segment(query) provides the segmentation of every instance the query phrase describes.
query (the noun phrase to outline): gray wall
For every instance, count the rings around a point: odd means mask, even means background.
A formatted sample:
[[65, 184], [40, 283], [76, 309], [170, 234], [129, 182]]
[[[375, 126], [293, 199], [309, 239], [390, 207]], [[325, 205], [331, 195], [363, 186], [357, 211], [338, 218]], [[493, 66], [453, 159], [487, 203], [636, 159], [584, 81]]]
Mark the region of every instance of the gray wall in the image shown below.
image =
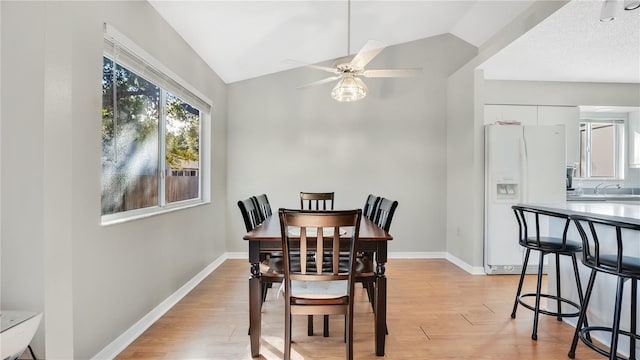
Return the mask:
[[295, 89], [300, 85], [327, 77], [327, 73], [307, 68], [292, 70], [231, 84], [229, 90], [228, 159], [228, 188], [229, 234], [226, 247], [230, 251], [247, 251], [247, 245], [241, 240], [245, 230], [236, 202], [255, 194], [267, 193], [274, 211], [279, 207], [299, 207], [299, 191], [335, 191], [337, 208], [362, 208], [367, 194], [372, 193], [400, 201], [391, 230], [394, 238], [389, 251], [441, 252], [445, 249], [446, 163], [446, 78], [476, 54], [476, 48], [451, 35], [442, 35], [386, 48], [367, 68], [422, 67], [425, 73], [420, 77], [405, 79], [364, 79], [370, 91], [366, 98], [356, 103], [338, 103], [329, 96], [333, 83], [302, 90]]
[[[2, 308], [44, 311], [45, 321], [34, 342], [38, 356], [53, 359], [89, 359], [225, 251], [226, 227], [226, 86], [146, 1], [126, 2], [1, 2], [2, 48], [2, 112], [1, 155], [2, 178], [1, 231]], [[100, 226], [100, 152], [101, 100], [100, 79], [104, 21], [111, 24], [212, 100], [212, 154], [208, 165], [212, 167], [211, 204], [107, 227]]]

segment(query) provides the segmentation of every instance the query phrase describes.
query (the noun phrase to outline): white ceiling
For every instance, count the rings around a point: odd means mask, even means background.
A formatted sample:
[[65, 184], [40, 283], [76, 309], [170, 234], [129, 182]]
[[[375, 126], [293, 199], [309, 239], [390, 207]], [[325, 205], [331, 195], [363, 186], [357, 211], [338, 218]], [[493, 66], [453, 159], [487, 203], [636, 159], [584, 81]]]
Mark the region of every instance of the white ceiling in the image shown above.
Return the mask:
[[[296, 66], [283, 60], [291, 59], [313, 64], [347, 55], [347, 1], [301, 1], [243, 1], [182, 1], [148, 0], [152, 5], [226, 83], [230, 83], [288, 69]], [[478, 47], [532, 4], [531, 0], [503, 1], [473, 0], [469, 1], [403, 1], [353, 0], [351, 6], [351, 54], [355, 53], [369, 40], [378, 40], [390, 45], [426, 38], [446, 33], [451, 33]]]
[[602, 1], [580, 1], [574, 0], [557, 11], [534, 28], [506, 47], [480, 67], [484, 69], [484, 74], [486, 79], [557, 81], [602, 82], [640, 83], [640, 10], [628, 11], [620, 10], [614, 22], [599, 22]]
[[[316, 63], [345, 56], [347, 52], [347, 1], [309, 0], [248, 1], [244, 0], [184, 1], [149, 0], [151, 4], [227, 84], [292, 68], [296, 64], [285, 60], [292, 59], [308, 63]], [[615, 21], [607, 23], [598, 21], [603, 0], [573, 0], [480, 66], [488, 79], [519, 80], [608, 82], [640, 83], [640, 10], [620, 11]], [[483, 0], [457, 1], [414, 0], [410, 1], [351, 0], [351, 54], [355, 53], [369, 40], [378, 40], [390, 45], [397, 44], [450, 32], [475, 46], [481, 45], [533, 3], [529, 0], [495, 1]]]

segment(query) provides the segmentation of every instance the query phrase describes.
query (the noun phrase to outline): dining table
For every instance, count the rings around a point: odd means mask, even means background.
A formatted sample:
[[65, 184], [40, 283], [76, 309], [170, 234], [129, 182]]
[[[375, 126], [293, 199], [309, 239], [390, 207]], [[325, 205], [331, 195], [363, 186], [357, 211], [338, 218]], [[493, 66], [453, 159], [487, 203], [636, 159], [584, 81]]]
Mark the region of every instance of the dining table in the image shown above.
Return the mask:
[[[260, 279], [261, 275], [260, 266], [261, 254], [273, 252], [282, 251], [282, 241], [279, 217], [276, 215], [268, 217], [264, 222], [242, 237], [249, 243], [249, 261], [250, 265], [249, 288], [249, 331], [252, 357], [258, 357], [260, 352], [261, 326], [261, 307], [262, 295]], [[392, 236], [366, 217], [362, 217], [359, 230], [358, 251], [373, 253], [375, 261], [374, 322], [375, 332], [375, 352], [377, 356], [384, 356], [385, 348], [387, 300], [387, 278], [385, 274], [387, 258], [387, 247], [388, 241], [393, 240]], [[348, 232], [341, 236], [346, 243], [351, 234]]]

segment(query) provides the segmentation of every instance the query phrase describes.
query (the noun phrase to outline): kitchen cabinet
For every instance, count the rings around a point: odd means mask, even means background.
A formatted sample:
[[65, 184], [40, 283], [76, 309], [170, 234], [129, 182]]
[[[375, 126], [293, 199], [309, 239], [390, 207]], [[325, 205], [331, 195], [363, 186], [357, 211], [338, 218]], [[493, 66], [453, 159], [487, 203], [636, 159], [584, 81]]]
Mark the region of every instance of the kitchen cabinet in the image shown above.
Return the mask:
[[[556, 106], [534, 105], [497, 105], [489, 104], [484, 106], [484, 125], [493, 124], [499, 121], [517, 121], [524, 125], [565, 125], [566, 142], [566, 147], [565, 152], [567, 165], [572, 165], [579, 162], [579, 123], [580, 115], [578, 106]], [[640, 150], [639, 148], [638, 165], [640, 168]]]
[[627, 131], [629, 168], [640, 168], [640, 112], [629, 112]]
[[580, 112], [578, 107], [572, 106], [538, 106], [538, 125], [552, 125], [565, 124], [566, 143], [566, 165], [572, 165], [580, 161], [579, 153], [580, 149], [579, 138], [579, 128]]
[[484, 110], [484, 124], [486, 125], [495, 123], [499, 121], [510, 122], [519, 122], [523, 125], [537, 125], [537, 106], [513, 105], [485, 105]]

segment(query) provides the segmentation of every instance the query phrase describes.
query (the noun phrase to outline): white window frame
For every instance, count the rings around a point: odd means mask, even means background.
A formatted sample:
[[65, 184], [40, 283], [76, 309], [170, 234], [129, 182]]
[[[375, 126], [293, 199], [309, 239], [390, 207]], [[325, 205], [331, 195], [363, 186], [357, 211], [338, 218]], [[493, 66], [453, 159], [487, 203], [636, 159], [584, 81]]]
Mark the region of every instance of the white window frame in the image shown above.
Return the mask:
[[625, 174], [625, 142], [625, 125], [627, 122], [627, 114], [619, 113], [581, 113], [580, 118], [580, 123], [610, 123], [615, 125], [615, 163], [614, 165], [615, 173], [614, 177], [591, 177], [590, 158], [591, 133], [590, 132], [591, 128], [589, 126], [586, 135], [586, 141], [589, 147], [586, 151], [586, 168], [587, 176], [579, 178], [585, 180], [624, 180]]
[[[211, 123], [212, 101], [124, 35], [105, 22], [104, 27], [104, 56], [153, 83], [161, 88], [160, 109], [160, 115], [158, 127], [159, 145], [159, 158], [164, 156], [166, 121], [165, 103], [167, 91], [181, 99], [200, 111], [199, 138], [199, 197], [191, 199], [169, 203], [165, 202], [165, 178], [166, 170], [165, 161], [159, 161], [158, 174], [158, 205], [111, 214], [101, 215], [101, 225], [110, 225], [147, 217], [210, 203], [210, 185], [211, 171], [210, 167], [211, 141]], [[114, 54], [119, 49], [118, 55]]]

